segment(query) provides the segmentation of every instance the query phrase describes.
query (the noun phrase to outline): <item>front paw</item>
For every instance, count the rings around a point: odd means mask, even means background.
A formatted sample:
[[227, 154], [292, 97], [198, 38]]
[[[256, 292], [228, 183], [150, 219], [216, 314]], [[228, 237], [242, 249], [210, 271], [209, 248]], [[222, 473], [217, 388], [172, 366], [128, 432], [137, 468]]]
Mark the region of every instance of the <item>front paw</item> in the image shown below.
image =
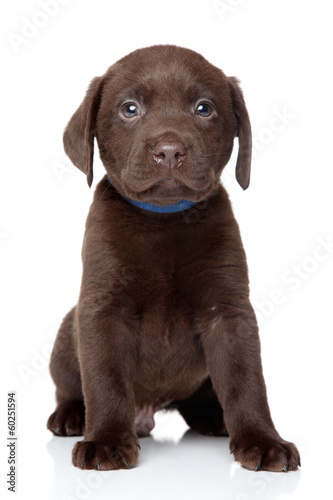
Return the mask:
[[66, 436], [83, 435], [84, 433], [85, 410], [83, 401], [72, 400], [58, 405], [54, 413], [50, 415], [47, 424], [47, 428], [57, 436]]
[[138, 451], [139, 445], [137, 437], [132, 435], [128, 436], [123, 436], [116, 439], [99, 441], [83, 441], [77, 442], [73, 449], [72, 456], [73, 465], [79, 468], [84, 469], [109, 470], [128, 469], [136, 464], [138, 457]]
[[295, 445], [280, 438], [275, 438], [262, 436], [258, 433], [256, 437], [250, 436], [237, 440], [231, 440], [230, 445], [231, 452], [234, 456], [236, 461], [240, 462], [243, 467], [247, 469], [256, 471], [261, 470], [276, 472], [296, 471], [300, 465], [301, 466], [299, 453]]

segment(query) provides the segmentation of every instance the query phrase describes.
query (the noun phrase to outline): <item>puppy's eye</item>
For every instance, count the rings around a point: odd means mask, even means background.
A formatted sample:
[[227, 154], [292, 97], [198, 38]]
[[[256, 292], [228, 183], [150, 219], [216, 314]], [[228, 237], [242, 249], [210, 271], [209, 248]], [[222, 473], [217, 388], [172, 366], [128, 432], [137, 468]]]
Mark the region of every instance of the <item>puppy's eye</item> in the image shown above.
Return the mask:
[[206, 117], [210, 116], [213, 110], [212, 106], [208, 103], [203, 102], [199, 104], [196, 109], [196, 114], [202, 117]]
[[139, 107], [135, 104], [133, 103], [128, 103], [124, 105], [122, 109], [122, 114], [127, 118], [133, 118], [139, 115], [140, 111]]

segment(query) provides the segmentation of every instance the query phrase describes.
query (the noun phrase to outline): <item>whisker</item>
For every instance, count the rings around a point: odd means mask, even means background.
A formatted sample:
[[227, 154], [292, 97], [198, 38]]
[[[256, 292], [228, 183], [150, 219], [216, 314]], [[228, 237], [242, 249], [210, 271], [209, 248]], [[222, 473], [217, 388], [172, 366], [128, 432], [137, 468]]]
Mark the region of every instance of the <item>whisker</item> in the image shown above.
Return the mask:
[[212, 153], [210, 154], [202, 155], [199, 157], [197, 158], [199, 159], [211, 156], [218, 156], [221, 154], [219, 153]]

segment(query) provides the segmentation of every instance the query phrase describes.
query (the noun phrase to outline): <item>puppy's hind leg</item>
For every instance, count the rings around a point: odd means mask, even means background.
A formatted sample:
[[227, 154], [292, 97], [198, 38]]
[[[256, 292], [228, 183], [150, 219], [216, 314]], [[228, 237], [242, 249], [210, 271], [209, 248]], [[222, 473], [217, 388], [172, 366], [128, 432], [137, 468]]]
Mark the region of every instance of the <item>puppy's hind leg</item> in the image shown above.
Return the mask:
[[228, 436], [228, 433], [224, 423], [222, 407], [212, 386], [210, 377], [208, 377], [199, 388], [191, 396], [184, 400], [178, 401], [176, 407], [188, 425], [194, 430], [204, 435], [224, 436]]
[[74, 346], [74, 327], [75, 307], [66, 316], [63, 321], [59, 330], [52, 352], [50, 364], [50, 372], [56, 386], [56, 393], [57, 407], [54, 413], [50, 415], [46, 427], [56, 435], [63, 436], [83, 435], [84, 431], [84, 418], [85, 410], [82, 391], [79, 365]]

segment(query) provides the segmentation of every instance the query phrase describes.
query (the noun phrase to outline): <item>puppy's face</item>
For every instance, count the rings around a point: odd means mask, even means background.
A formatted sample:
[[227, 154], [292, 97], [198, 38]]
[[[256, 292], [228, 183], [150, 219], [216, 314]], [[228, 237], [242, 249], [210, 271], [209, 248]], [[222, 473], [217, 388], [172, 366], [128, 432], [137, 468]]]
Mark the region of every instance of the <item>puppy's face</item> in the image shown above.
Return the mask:
[[[185, 199], [197, 202], [206, 198], [216, 190], [222, 170], [230, 158], [234, 138], [245, 126], [250, 140], [250, 127], [243, 99], [235, 79], [226, 77], [221, 71], [209, 63], [200, 55], [190, 50], [172, 46], [155, 46], [133, 52], [110, 67], [104, 76], [94, 79], [85, 99], [67, 127], [64, 138], [66, 151], [77, 166], [88, 174], [92, 166], [92, 140], [96, 136], [102, 160], [108, 174], [118, 191], [133, 200], [150, 202], [162, 205], [168, 205]], [[75, 128], [84, 132], [82, 147], [88, 156], [81, 167], [70, 154], [75, 146]], [[249, 176], [249, 165], [239, 166], [239, 177], [244, 177], [244, 190]], [[245, 143], [244, 149], [250, 156], [250, 146]], [[87, 150], [84, 141], [91, 145]], [[85, 119], [85, 125], [79, 122]]]

